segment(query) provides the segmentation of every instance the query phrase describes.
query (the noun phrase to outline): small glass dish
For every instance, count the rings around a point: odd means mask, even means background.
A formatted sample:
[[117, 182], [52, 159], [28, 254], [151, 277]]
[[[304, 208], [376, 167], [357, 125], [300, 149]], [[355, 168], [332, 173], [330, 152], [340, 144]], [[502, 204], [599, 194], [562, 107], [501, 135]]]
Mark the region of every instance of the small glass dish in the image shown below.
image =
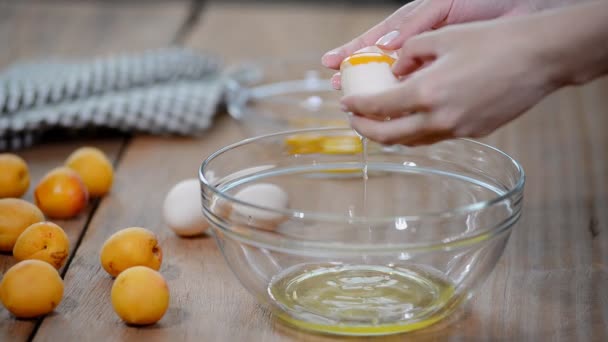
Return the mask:
[[242, 124], [248, 136], [256, 136], [288, 130], [327, 127], [348, 127], [348, 121], [346, 115], [340, 109], [339, 99], [342, 95], [340, 91], [333, 89], [330, 83], [330, 76], [336, 72], [323, 67], [320, 63], [320, 57], [305, 56], [300, 58], [280, 59], [258, 62], [243, 63], [235, 67], [228, 74], [234, 76], [228, 78], [226, 96], [226, 101], [228, 113]]
[[[518, 162], [499, 150], [472, 140], [458, 139], [421, 147], [383, 146], [370, 142], [365, 164], [360, 149], [328, 150], [295, 150], [285, 142], [296, 135], [343, 136], [350, 134], [350, 129], [326, 128], [277, 133], [248, 139], [226, 147], [209, 156], [202, 164], [199, 173], [204, 214], [211, 223], [214, 237], [228, 264], [243, 286], [282, 321], [305, 330], [342, 335], [385, 335], [417, 330], [438, 322], [451, 314], [471, 297], [492, 271], [502, 254], [513, 227], [520, 217], [523, 199], [524, 173]], [[254, 201], [247, 201], [234, 195], [245, 188], [259, 183], [269, 183], [282, 189], [289, 198], [287, 207], [269, 207], [261, 196]], [[261, 217], [274, 217], [273, 224], [262, 224]], [[366, 181], [363, 176], [364, 165], [368, 169]]]

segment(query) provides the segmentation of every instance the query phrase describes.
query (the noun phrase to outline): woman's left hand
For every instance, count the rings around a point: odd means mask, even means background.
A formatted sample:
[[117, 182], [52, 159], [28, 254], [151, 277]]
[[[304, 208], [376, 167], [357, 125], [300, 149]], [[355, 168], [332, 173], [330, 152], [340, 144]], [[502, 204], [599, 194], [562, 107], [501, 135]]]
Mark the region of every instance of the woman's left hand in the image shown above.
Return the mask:
[[547, 31], [532, 19], [516, 19], [456, 25], [421, 34], [407, 40], [401, 49], [399, 58], [393, 67], [395, 75], [403, 75], [404, 79], [392, 89], [371, 95], [348, 96], [342, 99], [343, 109], [354, 114], [351, 118], [351, 124], [359, 133], [375, 141], [386, 144], [421, 145], [457, 137], [478, 137], [486, 135], [523, 113], [557, 87], [551, 81], [547, 64], [541, 58], [543, 39], [535, 35], [535, 30]]

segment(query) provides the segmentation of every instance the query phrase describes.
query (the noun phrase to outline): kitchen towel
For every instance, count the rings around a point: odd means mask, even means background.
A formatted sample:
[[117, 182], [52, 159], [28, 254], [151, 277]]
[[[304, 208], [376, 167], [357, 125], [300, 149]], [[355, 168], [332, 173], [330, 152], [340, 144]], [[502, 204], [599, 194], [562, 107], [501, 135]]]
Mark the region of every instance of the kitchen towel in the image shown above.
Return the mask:
[[14, 150], [34, 144], [41, 135], [49, 130], [59, 128], [77, 132], [89, 130], [96, 127], [109, 128], [127, 132], [141, 132], [153, 134], [184, 135], [195, 136], [203, 134], [210, 125], [224, 94], [226, 82], [219, 59], [210, 54], [196, 52], [180, 48], [165, 48], [131, 55], [117, 55], [78, 61], [38, 61], [16, 64], [0, 73], [0, 150]]

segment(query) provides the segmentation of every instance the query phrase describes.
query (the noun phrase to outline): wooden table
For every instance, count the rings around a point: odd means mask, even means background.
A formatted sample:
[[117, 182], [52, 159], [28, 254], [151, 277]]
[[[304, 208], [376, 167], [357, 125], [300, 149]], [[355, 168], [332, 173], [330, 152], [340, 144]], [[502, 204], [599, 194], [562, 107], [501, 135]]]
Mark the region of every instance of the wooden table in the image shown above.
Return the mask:
[[[73, 220], [57, 222], [69, 233], [72, 249], [68, 264], [61, 270], [66, 287], [63, 301], [53, 314], [38, 320], [15, 320], [5, 309], [0, 309], [0, 341], [170, 340], [215, 341], [328, 341], [334, 338], [300, 332], [279, 324], [238, 284], [211, 238], [179, 239], [164, 226], [160, 213], [162, 200], [172, 183], [195, 175], [200, 162], [211, 152], [244, 136], [233, 120], [221, 113], [205, 137], [200, 139], [123, 136], [74, 140], [51, 139], [43, 144], [18, 152], [29, 162], [34, 182], [50, 168], [61, 164], [69, 152], [81, 145], [95, 145], [107, 152], [116, 165], [116, 180], [111, 194], [88, 208], [86, 213]], [[527, 173], [524, 214], [494, 272], [462, 317], [447, 327], [433, 328], [407, 335], [389, 337], [385, 340], [520, 340], [608, 341], [608, 133], [608, 80], [604, 79], [583, 87], [563, 90], [546, 99], [529, 113], [484, 140], [519, 159]], [[212, 3], [178, 1], [118, 2], [90, 1], [4, 1], [0, 1], [0, 67], [23, 58], [46, 56], [84, 57], [103, 53], [133, 51], [176, 43], [222, 54], [228, 63], [247, 57], [258, 57], [270, 54], [287, 57], [303, 53], [320, 53], [359, 33], [395, 9], [391, 6], [303, 5]], [[144, 328], [126, 327], [112, 311], [109, 296], [112, 281], [98, 262], [101, 244], [111, 233], [129, 226], [144, 226], [157, 232], [166, 256], [161, 270], [169, 282], [172, 297], [169, 311], [158, 324]], [[4, 271], [15, 263], [10, 255], [0, 255], [0, 269]], [[31, 189], [26, 198], [32, 200]]]

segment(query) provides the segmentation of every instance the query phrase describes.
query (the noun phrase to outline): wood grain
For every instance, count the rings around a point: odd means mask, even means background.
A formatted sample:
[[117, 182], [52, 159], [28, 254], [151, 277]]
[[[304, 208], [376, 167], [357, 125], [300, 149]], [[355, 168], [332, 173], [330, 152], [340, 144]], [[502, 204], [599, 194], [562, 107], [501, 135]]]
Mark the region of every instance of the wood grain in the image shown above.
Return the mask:
[[[275, 330], [268, 311], [262, 310], [238, 282], [225, 263], [214, 242], [208, 238], [182, 239], [176, 237], [165, 225], [161, 216], [162, 201], [166, 193], [176, 181], [195, 176], [202, 160], [217, 149], [242, 138], [245, 134], [233, 120], [223, 115], [203, 139], [166, 139], [150, 137], [135, 137], [123, 157], [116, 179], [117, 196], [103, 200], [66, 275], [66, 304], [58, 307], [57, 314], [46, 318], [36, 336], [36, 340], [93, 340], [101, 334], [110, 340], [146, 339], [153, 340], [165, 339], [219, 341], [224, 340], [274, 340], [283, 336], [309, 338], [308, 334], [294, 332], [279, 325]], [[161, 272], [168, 280], [172, 298], [168, 313], [157, 325], [141, 329], [125, 326], [113, 312], [109, 298], [112, 281], [99, 264], [99, 251], [102, 244], [113, 232], [131, 226], [143, 226], [158, 233], [165, 254]], [[228, 37], [246, 32], [245, 28], [260, 22], [270, 23], [282, 18], [279, 22], [290, 22], [296, 27], [308, 26], [313, 27], [322, 22], [329, 26], [332, 13], [319, 14], [318, 10], [305, 6], [305, 16], [300, 9], [251, 6], [243, 13], [241, 7], [208, 7], [202, 19], [203, 23], [190, 39], [191, 46], [228, 55], [236, 53], [229, 49], [222, 50], [226, 45], [210, 36], [220, 33], [228, 20], [251, 20], [223, 36]], [[360, 13], [354, 15], [358, 23], [350, 23], [343, 33], [336, 33], [326, 45], [337, 44], [365, 28], [385, 13], [362, 20]], [[306, 52], [315, 45], [313, 37], [322, 31], [308, 32], [302, 29], [300, 38], [308, 40], [308, 46], [302, 46], [295, 51]], [[285, 32], [277, 34], [276, 53], [289, 42], [284, 36]], [[343, 9], [335, 9], [333, 15], [342, 16]], [[250, 56], [260, 52], [258, 47]]]
[[603, 132], [608, 122], [605, 110], [608, 105], [608, 79], [602, 79], [582, 87], [564, 89], [550, 96], [521, 118], [484, 140], [510, 154], [521, 162], [527, 174], [524, 213], [496, 270], [472, 305], [474, 315], [488, 319], [475, 328], [477, 335], [491, 339], [526, 340], [602, 341], [608, 338], [607, 322], [608, 295], [604, 289], [608, 286], [606, 235], [608, 223], [606, 219], [608, 191], [607, 153], [608, 140]]
[[0, 21], [0, 38], [4, 44], [0, 52], [1, 67], [11, 62], [27, 60], [40, 57], [47, 58], [84, 58], [116, 53], [135, 52], [145, 49], [164, 47], [171, 42], [187, 13], [187, 1], [157, 2], [144, 6], [140, 3], [127, 1], [121, 2], [87, 1], [83, 2], [65, 1], [39, 1], [25, 0], [0, 2], [0, 16], [7, 19]]
[[[185, 13], [183, 6], [162, 4], [157, 4], [150, 8], [144, 8], [128, 6], [109, 6], [102, 3], [57, 3], [24, 1], [16, 2], [0, 2], [0, 68], [26, 60], [48, 58], [81, 58], [96, 55], [158, 47], [170, 42], [175, 31]], [[114, 163], [118, 162], [119, 153], [127, 141], [126, 137], [112, 134], [106, 137], [89, 138], [81, 137], [50, 136], [42, 144], [16, 152], [29, 163], [31, 182], [30, 189], [24, 198], [32, 202], [33, 189], [42, 176], [52, 168], [62, 165], [69, 154], [78, 147], [85, 145], [95, 146], [103, 150]], [[0, 341], [18, 341], [27, 340], [34, 330], [37, 320], [16, 320], [2, 307], [0, 313]], [[69, 220], [53, 220], [64, 228], [70, 240], [70, 256], [74, 253], [76, 247], [96, 206], [97, 201], [92, 201], [87, 210], [76, 218]], [[3, 273], [16, 262], [10, 255], [0, 255], [0, 272]], [[111, 198], [116, 194], [112, 193], [107, 197]], [[132, 25], [133, 21], [141, 24]]]
[[390, 6], [360, 7], [338, 2], [324, 6], [300, 4], [236, 4], [222, 5], [215, 3], [209, 5], [202, 17], [202, 23], [188, 41], [188, 45], [201, 50], [209, 50], [222, 56], [228, 64], [255, 59], [263, 59], [267, 62], [276, 59], [299, 57], [303, 56], [320, 59], [323, 53], [344, 43], [362, 33], [385, 17], [398, 7]]
[[[339, 339], [300, 332], [280, 324], [248, 294], [232, 274], [212, 240], [208, 238], [179, 239], [164, 226], [160, 211], [165, 192], [178, 180], [195, 176], [199, 164], [209, 153], [244, 136], [239, 126], [230, 118], [222, 116], [203, 139], [168, 139], [138, 136], [130, 144], [118, 169], [114, 194], [101, 203], [66, 274], [66, 296], [56, 313], [43, 321], [34, 340], [128, 340], [241, 341], [331, 341]], [[552, 95], [524, 116], [483, 140], [504, 150], [522, 163], [527, 174], [524, 215], [514, 231], [501, 260], [474, 300], [450, 320], [416, 333], [379, 339], [385, 341], [419, 340], [480, 341], [523, 341], [556, 340], [602, 341], [608, 339], [608, 161], [607, 155], [608, 137], [604, 131], [608, 124], [608, 80], [603, 79], [583, 87], [565, 89]], [[204, 12], [201, 24], [188, 42], [192, 47], [213, 51], [225, 56], [228, 62], [271, 55], [286, 57], [308, 54], [318, 55], [361, 32], [387, 14], [391, 9], [266, 5], [213, 5]], [[98, 263], [100, 245], [114, 232], [130, 226], [143, 226], [158, 232], [165, 257], [161, 271], [168, 280], [172, 298], [169, 311], [158, 324], [145, 328], [127, 327], [113, 313], [109, 299], [112, 281]]]

